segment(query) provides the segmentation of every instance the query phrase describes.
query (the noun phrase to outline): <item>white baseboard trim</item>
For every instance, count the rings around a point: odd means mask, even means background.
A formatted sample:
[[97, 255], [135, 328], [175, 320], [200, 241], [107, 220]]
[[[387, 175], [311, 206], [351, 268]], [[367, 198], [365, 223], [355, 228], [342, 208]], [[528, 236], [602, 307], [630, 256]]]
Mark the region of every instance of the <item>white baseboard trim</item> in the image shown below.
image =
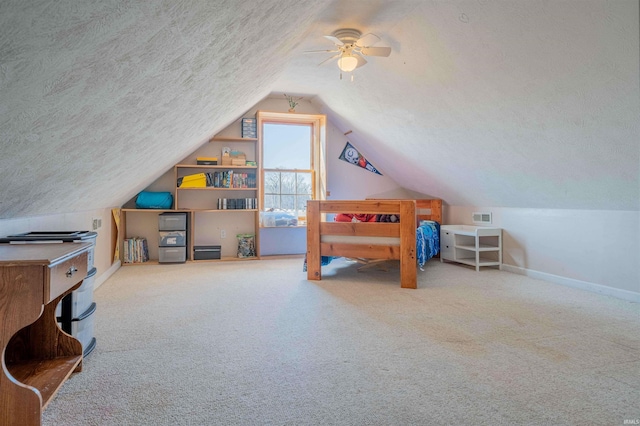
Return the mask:
[[527, 269], [510, 265], [502, 264], [501, 270], [527, 276], [538, 279], [570, 287], [588, 291], [599, 294], [605, 295], [632, 302], [640, 303], [640, 293], [630, 291], [606, 286], [574, 279], [564, 277], [537, 271]]
[[119, 260], [115, 262], [114, 262], [110, 268], [108, 269], [98, 277], [97, 278], [94, 284], [94, 290], [96, 290], [101, 285], [112, 275], [121, 267], [121, 261]]

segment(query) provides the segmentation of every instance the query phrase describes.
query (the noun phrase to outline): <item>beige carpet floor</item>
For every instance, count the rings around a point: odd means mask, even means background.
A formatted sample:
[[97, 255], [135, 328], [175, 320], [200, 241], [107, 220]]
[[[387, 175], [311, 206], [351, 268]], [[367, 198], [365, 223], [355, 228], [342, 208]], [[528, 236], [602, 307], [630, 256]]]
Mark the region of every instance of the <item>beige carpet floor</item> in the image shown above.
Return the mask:
[[357, 272], [355, 265], [340, 259], [323, 268], [324, 279], [319, 282], [306, 281], [301, 258], [240, 262], [131, 266], [121, 268], [95, 292], [97, 348], [84, 361], [84, 372], [73, 375], [44, 412], [43, 425], [620, 425], [640, 418], [640, 305], [492, 269], [477, 271], [460, 265], [430, 261], [419, 275], [419, 290], [399, 289], [398, 270]]

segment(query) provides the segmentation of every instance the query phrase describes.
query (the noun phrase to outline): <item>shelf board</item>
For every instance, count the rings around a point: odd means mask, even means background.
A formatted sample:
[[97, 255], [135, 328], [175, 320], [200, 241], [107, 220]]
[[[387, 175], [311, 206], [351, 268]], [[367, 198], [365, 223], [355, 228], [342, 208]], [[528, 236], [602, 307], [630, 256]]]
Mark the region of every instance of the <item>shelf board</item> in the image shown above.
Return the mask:
[[122, 208], [121, 211], [128, 212], [138, 212], [157, 213], [170, 212], [174, 212], [177, 210], [171, 209], [148, 209], [128, 208]]
[[256, 212], [259, 210], [255, 209], [192, 209], [191, 211], [195, 212], [196, 213], [211, 213], [230, 212]]
[[77, 355], [73, 356], [64, 356], [53, 359], [35, 360], [13, 364], [8, 364], [7, 368], [11, 375], [19, 382], [25, 385], [35, 387], [41, 393], [44, 408], [57, 392], [60, 387], [71, 374], [82, 360], [82, 355]]
[[260, 257], [243, 258], [231, 257], [223, 257], [220, 259], [210, 259], [194, 260], [190, 259], [185, 262], [165, 263], [159, 263], [158, 260], [150, 260], [146, 262], [128, 263], [122, 263], [123, 266], [131, 266], [154, 265], [166, 265], [177, 264], [205, 262], [235, 261], [241, 261], [260, 260]]
[[188, 213], [193, 212], [197, 213], [202, 212], [210, 212], [214, 213], [219, 212], [257, 212], [259, 209], [179, 209], [165, 210], [143, 209], [124, 209], [123, 207], [122, 211], [129, 212], [154, 213], [164, 212], [177, 213]]
[[[496, 266], [501, 264], [499, 261], [487, 259], [480, 258], [478, 265], [481, 266]], [[472, 266], [476, 266], [475, 258], [471, 259], [472, 258], [466, 259], [468, 258], [458, 258], [453, 261]]]
[[256, 257], [241, 258], [235, 257], [223, 257], [220, 259], [209, 259], [193, 260], [190, 262], [211, 262], [232, 261], [244, 261], [259, 260], [260, 258], [256, 256]]
[[499, 228], [483, 226], [461, 225], [444, 225], [441, 227], [441, 231], [448, 231], [453, 234], [466, 236], [473, 237], [496, 236], [501, 236], [501, 229]]
[[218, 190], [227, 191], [255, 191], [258, 189], [256, 188], [232, 188], [210, 187], [179, 187], [176, 189], [181, 190], [213, 190], [220, 191]]
[[[478, 251], [482, 252], [483, 251], [498, 251], [500, 247], [490, 245], [480, 244]], [[455, 248], [464, 249], [462, 250], [476, 251], [475, 245], [455, 245]]]
[[248, 166], [220, 165], [202, 165], [184, 164], [180, 164], [175, 166], [177, 168], [203, 169], [257, 169], [257, 166]]
[[160, 264], [157, 259], [153, 260], [149, 260], [145, 262], [141, 262], [125, 263], [124, 261], [122, 262], [121, 263], [122, 266], [132, 266], [151, 265], [156, 265]]
[[232, 142], [254, 142], [258, 141], [258, 138], [249, 138], [235, 137], [215, 136], [208, 141], [211, 142], [219, 142], [223, 141]]

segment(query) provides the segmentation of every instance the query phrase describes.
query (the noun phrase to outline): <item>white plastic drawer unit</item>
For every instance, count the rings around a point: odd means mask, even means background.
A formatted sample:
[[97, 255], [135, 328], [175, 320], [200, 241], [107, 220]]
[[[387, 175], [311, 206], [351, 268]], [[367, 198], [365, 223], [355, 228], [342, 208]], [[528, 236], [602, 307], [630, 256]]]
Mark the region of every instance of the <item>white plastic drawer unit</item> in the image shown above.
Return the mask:
[[89, 309], [83, 313], [78, 318], [74, 318], [71, 323], [71, 334], [81, 342], [84, 355], [87, 355], [93, 348], [95, 344], [94, 331], [96, 304], [92, 303]]
[[186, 231], [159, 231], [159, 247], [180, 247], [186, 245]]
[[159, 263], [182, 263], [186, 262], [186, 247], [158, 247], [159, 255]]
[[[58, 317], [59, 326], [66, 332], [77, 338], [80, 342], [82, 344], [84, 357], [86, 356], [94, 349], [96, 342], [94, 335], [95, 313], [97, 306], [95, 302], [90, 302], [87, 308], [83, 311], [78, 313], [74, 312], [73, 318], [66, 324], [61, 323], [62, 318]], [[58, 307], [58, 313], [60, 310], [60, 304]]]
[[158, 215], [158, 229], [161, 231], [185, 231], [187, 228], [187, 213], [174, 213], [166, 212]]
[[84, 279], [82, 284], [78, 289], [74, 291], [58, 304], [56, 311], [56, 315], [59, 319], [62, 315], [62, 307], [64, 303], [69, 303], [66, 298], [70, 298], [70, 302], [69, 306], [71, 310], [70, 316], [73, 318], [77, 318], [83, 313], [88, 310], [93, 302], [94, 283], [97, 270], [96, 268], [92, 268]]

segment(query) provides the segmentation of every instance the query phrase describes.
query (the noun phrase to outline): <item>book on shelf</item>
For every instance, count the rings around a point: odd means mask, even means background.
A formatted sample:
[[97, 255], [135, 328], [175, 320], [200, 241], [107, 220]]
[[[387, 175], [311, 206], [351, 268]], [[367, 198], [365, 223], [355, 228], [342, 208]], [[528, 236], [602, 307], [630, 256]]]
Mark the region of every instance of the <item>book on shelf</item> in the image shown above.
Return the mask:
[[251, 210], [257, 208], [257, 198], [239, 198], [235, 199], [223, 198], [219, 198], [217, 204], [217, 208], [220, 210]]
[[207, 187], [222, 188], [253, 189], [257, 187], [256, 177], [255, 173], [246, 173], [230, 170], [226, 171], [219, 171], [206, 173], [207, 178], [206, 179]]
[[149, 260], [148, 246], [146, 238], [140, 237], [132, 237], [124, 240], [124, 244], [123, 263], [140, 263], [145, 262]]

